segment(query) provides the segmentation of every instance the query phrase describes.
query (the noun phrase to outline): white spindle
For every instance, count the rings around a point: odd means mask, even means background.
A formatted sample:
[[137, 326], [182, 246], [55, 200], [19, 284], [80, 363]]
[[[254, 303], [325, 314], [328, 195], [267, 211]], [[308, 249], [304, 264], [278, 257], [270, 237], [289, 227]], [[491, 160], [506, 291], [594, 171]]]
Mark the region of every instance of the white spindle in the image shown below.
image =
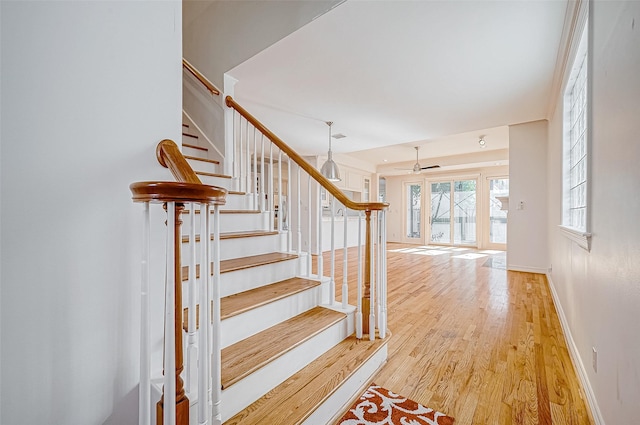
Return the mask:
[[308, 175], [307, 191], [307, 228], [308, 232], [307, 261], [307, 276], [310, 277], [312, 273], [312, 230], [313, 228], [311, 224], [312, 222], [312, 208], [311, 179], [311, 175]]
[[380, 295], [381, 305], [379, 321], [380, 338], [384, 339], [386, 337], [387, 317], [387, 274], [386, 241], [387, 236], [386, 233], [386, 211], [382, 209], [379, 213], [381, 223], [380, 230], [381, 238], [380, 236], [381, 255], [380, 262], [381, 266], [380, 287]]
[[[245, 192], [248, 194], [252, 193], [251, 184], [250, 179], [251, 181], [251, 175], [250, 154], [251, 156], [250, 148], [249, 127], [249, 123], [250, 122], [246, 121], [246, 130], [245, 134], [246, 138], [246, 168], [245, 166], [246, 173], [245, 180], [246, 178], [245, 185]], [[254, 130], [255, 133], [255, 127]]]
[[[186, 362], [186, 373], [185, 388], [189, 394], [195, 390], [195, 383], [197, 380], [195, 376], [197, 365], [196, 326], [196, 303], [197, 305], [196, 294], [197, 290], [196, 283], [196, 234], [195, 229], [196, 225], [195, 214], [196, 203], [189, 203], [189, 221], [190, 225], [189, 238], [189, 249], [190, 257], [189, 261], [188, 288], [189, 299], [188, 300], [188, 320], [187, 339]], [[201, 233], [201, 245], [202, 247], [206, 236]]]
[[254, 126], [254, 139], [253, 154], [252, 169], [253, 171], [251, 181], [251, 193], [255, 195], [252, 196], [253, 209], [259, 209], [258, 201], [259, 193], [258, 195], [257, 180], [257, 140], [256, 129]]
[[330, 299], [329, 301], [331, 305], [335, 302], [336, 298], [335, 293], [335, 199], [332, 194], [330, 197], [330, 212], [331, 216], [330, 225], [330, 282], [329, 295]]
[[139, 425], [150, 425], [150, 412], [151, 406], [150, 385], [150, 348], [151, 344], [150, 335], [150, 309], [149, 290], [150, 232], [149, 202], [145, 202], [143, 212], [142, 241], [141, 280], [141, 311], [140, 334], [140, 374], [139, 397]]
[[261, 159], [260, 164], [261, 162], [260, 185], [260, 210], [263, 214], [266, 208], [265, 203], [266, 199], [265, 186], [265, 175], [264, 158], [265, 160], [264, 153], [265, 149], [264, 142], [264, 134], [261, 134]]
[[210, 247], [209, 238], [203, 240], [203, 235], [210, 235], [210, 208], [208, 204], [201, 204], [200, 210], [201, 238], [200, 263], [199, 320], [200, 328], [198, 333], [199, 339], [198, 347], [199, 353], [198, 384], [198, 424], [205, 425], [209, 424], [208, 394], [210, 383], [209, 361], [206, 360], [210, 358], [209, 343], [209, 334], [206, 328], [209, 294], [208, 280], [209, 270]]
[[273, 176], [273, 143], [270, 143], [269, 154], [269, 181], [268, 188], [269, 210], [269, 230], [274, 231], [274, 199]]
[[[210, 325], [212, 334], [212, 351], [213, 355], [212, 376], [213, 387], [212, 402], [212, 415], [213, 419], [212, 424], [217, 425], [222, 423], [221, 402], [221, 352], [222, 348], [221, 339], [220, 293], [220, 221], [219, 206], [214, 204], [214, 218], [213, 229], [214, 233], [213, 262], [212, 297], [213, 305], [213, 312], [212, 320]], [[211, 302], [206, 305], [211, 305]]]
[[175, 425], [176, 413], [176, 377], [175, 373], [176, 367], [175, 344], [175, 265], [174, 261], [175, 223], [176, 219], [175, 214], [175, 202], [171, 201], [167, 203], [167, 212], [168, 216], [167, 223], [166, 269], [165, 302], [164, 345], [164, 390], [163, 423], [167, 425]]
[[347, 269], [348, 263], [348, 253], [347, 255], [348, 247], [347, 235], [348, 229], [348, 217], [347, 210], [346, 206], [343, 206], [343, 222], [344, 226], [343, 231], [343, 272], [342, 295], [342, 308], [345, 309], [348, 307], [348, 273]]
[[[297, 194], [296, 198], [297, 210], [297, 232], [296, 230], [297, 239], [296, 248], [298, 256], [300, 257], [302, 249], [301, 245], [302, 243], [302, 238], [301, 215], [302, 209], [301, 188], [300, 186], [301, 182], [301, 178], [300, 167], [299, 164], [296, 168], [296, 188]], [[310, 256], [309, 261], [310, 263]]]
[[362, 260], [362, 211], [358, 211], [358, 236], [357, 255], [358, 259], [357, 286], [356, 315], [355, 319], [356, 335], [357, 339], [362, 339], [363, 335], [363, 327], [362, 304], [362, 287], [363, 283], [362, 268], [363, 267]]
[[370, 302], [369, 327], [369, 338], [372, 342], [375, 338], [375, 311], [376, 307], [375, 274], [375, 239], [375, 229], [373, 217], [370, 223], [371, 241], [370, 252], [366, 255], [370, 255]]
[[283, 150], [279, 149], [278, 160], [278, 213], [277, 228], [279, 233], [283, 233], [283, 216], [284, 212], [283, 205], [282, 180], [282, 151]]
[[[292, 233], [291, 224], [292, 222], [291, 217], [292, 201], [291, 178], [292, 180], [291, 171], [291, 158], [287, 157], [287, 171], [286, 208], [287, 212], [285, 216], [286, 220], [287, 238], [287, 252], [292, 252]], [[299, 202], [299, 197], [295, 200]]]
[[318, 189], [318, 222], [317, 245], [317, 270], [319, 279], [322, 279], [323, 275], [323, 255], [322, 248], [323, 250], [322, 241], [322, 226], [323, 218], [322, 214], [323, 210], [322, 201], [322, 194], [323, 188], [319, 185], [317, 185]]

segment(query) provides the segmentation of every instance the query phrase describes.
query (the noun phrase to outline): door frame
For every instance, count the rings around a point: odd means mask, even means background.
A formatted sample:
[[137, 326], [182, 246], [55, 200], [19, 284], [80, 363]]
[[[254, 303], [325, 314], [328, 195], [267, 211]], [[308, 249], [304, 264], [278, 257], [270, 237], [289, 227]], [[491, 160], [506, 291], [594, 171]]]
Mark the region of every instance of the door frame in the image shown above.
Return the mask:
[[[486, 199], [484, 200], [483, 212], [487, 219], [483, 221], [483, 245], [484, 249], [498, 250], [507, 251], [507, 243], [505, 242], [504, 244], [491, 242], [490, 237], [491, 226], [490, 201], [490, 180], [499, 179], [505, 179], [509, 180], [509, 174], [491, 175], [485, 176], [486, 192]], [[507, 224], [507, 233], [508, 231], [508, 222]]]

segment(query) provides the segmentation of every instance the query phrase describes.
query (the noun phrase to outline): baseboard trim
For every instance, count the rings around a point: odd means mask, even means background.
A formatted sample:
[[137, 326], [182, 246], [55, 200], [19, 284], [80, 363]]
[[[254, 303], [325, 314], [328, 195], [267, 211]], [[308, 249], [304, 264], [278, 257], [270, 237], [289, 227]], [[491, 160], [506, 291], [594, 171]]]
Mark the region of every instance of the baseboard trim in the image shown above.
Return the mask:
[[526, 272], [530, 273], [545, 274], [547, 273], [547, 269], [543, 268], [524, 266], [508, 264], [507, 266], [507, 270], [512, 271]]
[[585, 367], [574, 340], [565, 314], [561, 304], [552, 279], [548, 272], [546, 275], [556, 311], [558, 315], [568, 349], [570, 356], [587, 399], [591, 414], [596, 425], [605, 425], [605, 423], [600, 410], [592, 387], [589, 380]]

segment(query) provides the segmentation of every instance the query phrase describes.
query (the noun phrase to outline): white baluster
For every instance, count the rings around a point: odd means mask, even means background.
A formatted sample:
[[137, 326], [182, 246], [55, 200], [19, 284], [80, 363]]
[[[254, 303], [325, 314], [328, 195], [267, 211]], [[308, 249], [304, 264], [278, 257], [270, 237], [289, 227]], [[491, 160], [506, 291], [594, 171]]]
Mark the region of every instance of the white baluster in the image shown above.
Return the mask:
[[175, 274], [174, 251], [175, 233], [174, 233], [176, 217], [175, 216], [175, 202], [171, 201], [167, 203], [167, 230], [165, 296], [164, 350], [164, 386], [163, 423], [167, 425], [175, 425], [176, 415], [176, 381], [175, 330]]
[[270, 143], [269, 158], [269, 183], [268, 187], [269, 209], [269, 222], [268, 227], [270, 231], [274, 231], [274, 199], [273, 176], [273, 143]]
[[199, 329], [198, 333], [199, 339], [198, 347], [199, 355], [198, 380], [198, 424], [205, 425], [209, 424], [208, 396], [210, 384], [209, 359], [210, 359], [209, 342], [209, 334], [205, 325], [208, 319], [208, 310], [209, 290], [208, 284], [210, 248], [209, 238], [203, 239], [203, 235], [210, 235], [210, 210], [208, 204], [201, 204], [200, 210], [201, 238], [200, 262], [199, 321]]
[[[250, 179], [251, 181], [251, 173], [250, 154], [251, 156], [250, 148], [249, 127], [249, 123], [247, 120], [246, 125], [246, 162], [245, 191], [248, 194], [252, 193], [251, 184]], [[255, 133], [255, 127], [254, 130]]]
[[264, 153], [265, 149], [264, 144], [264, 133], [261, 136], [261, 163], [260, 186], [260, 210], [263, 214], [266, 208], [265, 203], [266, 199], [265, 186], [265, 173], [264, 160], [265, 158]]
[[[301, 169], [299, 165], [296, 168], [296, 186], [297, 194], [296, 198], [297, 212], [297, 244], [296, 242], [298, 256], [300, 256], [302, 251], [302, 238], [301, 215], [302, 209], [301, 188], [300, 186], [301, 182], [300, 173]], [[310, 263], [310, 256], [308, 260]], [[303, 274], [302, 270], [300, 274]]]
[[344, 224], [343, 235], [343, 272], [342, 295], [342, 308], [345, 309], [348, 307], [348, 272], [347, 268], [348, 264], [348, 243], [347, 239], [348, 231], [348, 216], [346, 206], [343, 206], [343, 220]]
[[[292, 252], [292, 240], [291, 217], [292, 201], [291, 178], [292, 180], [291, 171], [291, 158], [287, 157], [287, 179], [286, 202], [286, 212], [287, 212], [285, 216], [286, 220], [287, 238], [287, 252]], [[299, 197], [295, 200], [298, 201]]]
[[279, 233], [283, 232], [283, 204], [282, 181], [282, 151], [283, 150], [279, 149], [278, 160], [278, 213], [277, 228]]
[[312, 273], [312, 232], [313, 228], [312, 224], [312, 206], [311, 181], [311, 177], [312, 176], [308, 175], [307, 194], [308, 194], [307, 205], [307, 215], [308, 245], [307, 272], [307, 276], [310, 277]]
[[257, 144], [256, 129], [254, 126], [254, 137], [253, 158], [252, 167], [253, 171], [253, 175], [251, 181], [251, 193], [255, 195], [252, 196], [253, 209], [259, 209], [258, 200], [259, 195], [257, 185]]
[[330, 226], [330, 286], [329, 290], [330, 304], [333, 305], [336, 299], [335, 292], [335, 199], [332, 194], [330, 197], [330, 211], [331, 215]]
[[[213, 261], [212, 297], [213, 305], [213, 314], [210, 326], [212, 334], [212, 351], [213, 355], [212, 376], [213, 387], [212, 402], [212, 409], [213, 425], [218, 425], [222, 423], [221, 417], [221, 352], [222, 348], [221, 339], [220, 293], [220, 221], [219, 206], [214, 204], [214, 220], [213, 227], [214, 234]], [[211, 303], [206, 304], [211, 306]]]
[[[195, 376], [197, 365], [196, 326], [196, 293], [197, 289], [196, 284], [196, 239], [195, 226], [196, 226], [195, 213], [196, 203], [189, 203], [189, 221], [190, 225], [189, 238], [189, 250], [190, 254], [188, 280], [187, 284], [189, 293], [188, 306], [188, 320], [187, 339], [186, 362], [186, 379], [185, 383], [187, 393], [194, 392], [197, 379]], [[206, 236], [201, 233], [201, 245], [203, 244]]]
[[322, 192], [323, 188], [318, 184], [318, 219], [317, 248], [318, 252], [317, 259], [317, 270], [319, 279], [322, 279], [323, 275], [323, 271], [322, 234], [322, 213], [323, 209], [322, 204]]
[[362, 260], [362, 211], [358, 211], [358, 237], [357, 254], [358, 258], [357, 289], [357, 303], [355, 320], [356, 336], [358, 339], [362, 339], [363, 335], [363, 326], [362, 303], [362, 287], [363, 283], [362, 268], [363, 267]]
[[380, 338], [384, 339], [386, 337], [387, 319], [387, 269], [386, 246], [386, 211], [381, 209], [380, 215], [381, 224], [380, 229], [381, 238], [380, 236], [381, 256], [380, 260], [381, 270], [380, 282], [381, 282], [379, 294], [380, 294], [380, 300], [381, 308], [379, 320]]
[[375, 338], [375, 328], [376, 330], [375, 321], [376, 297], [376, 293], [375, 289], [376, 285], [375, 272], [375, 239], [375, 226], [373, 222], [373, 216], [370, 224], [371, 238], [371, 249], [370, 253], [366, 253], [371, 256], [370, 265], [370, 302], [369, 329], [369, 338], [372, 342]]
[[150, 335], [150, 310], [149, 289], [150, 233], [149, 202], [145, 202], [143, 212], [142, 241], [141, 280], [141, 311], [140, 334], [140, 374], [139, 397], [139, 425], [150, 425], [150, 410], [151, 406], [150, 383], [150, 348], [151, 344]]

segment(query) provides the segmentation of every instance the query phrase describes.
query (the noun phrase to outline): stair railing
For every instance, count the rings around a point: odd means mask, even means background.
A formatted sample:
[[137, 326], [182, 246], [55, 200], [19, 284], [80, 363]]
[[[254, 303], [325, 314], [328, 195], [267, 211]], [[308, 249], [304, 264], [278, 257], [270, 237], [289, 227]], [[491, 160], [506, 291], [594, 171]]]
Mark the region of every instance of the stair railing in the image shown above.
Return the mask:
[[[315, 231], [317, 244], [317, 277], [323, 277], [323, 203], [328, 202], [330, 214], [330, 284], [323, 302], [329, 305], [339, 305], [336, 301], [335, 257], [336, 253], [335, 238], [336, 207], [343, 209], [343, 252], [342, 307], [346, 309], [348, 305], [347, 254], [350, 216], [357, 217], [358, 280], [355, 319], [356, 336], [361, 339], [366, 332], [371, 340], [375, 339], [377, 329], [380, 338], [385, 338], [387, 326], [386, 253], [386, 219], [387, 203], [365, 202], [354, 202], [315, 168], [235, 101], [230, 95], [225, 100], [226, 105], [234, 110], [233, 134], [236, 158], [245, 158], [233, 169], [244, 190], [255, 195], [260, 209], [268, 219], [268, 226], [286, 236], [286, 250], [305, 253], [307, 261], [301, 268], [301, 273], [311, 277], [312, 238]], [[286, 168], [286, 186], [283, 186], [283, 168]], [[303, 247], [303, 231], [306, 238], [306, 246]], [[364, 219], [364, 240], [361, 232]], [[274, 188], [274, 179], [277, 184], [277, 192]], [[361, 251], [364, 242], [364, 259]], [[292, 187], [295, 183], [295, 198]], [[301, 224], [306, 221], [306, 230]], [[302, 193], [306, 186], [306, 196]], [[293, 176], [291, 167], [295, 167]], [[296, 235], [294, 236], [294, 218]], [[312, 223], [317, 220], [315, 227]]]
[[[214, 386], [212, 382], [220, 382], [220, 349], [219, 280], [220, 266], [219, 243], [219, 206], [225, 204], [227, 191], [221, 188], [202, 184], [173, 141], [165, 139], [158, 144], [156, 152], [159, 163], [170, 169], [177, 182], [137, 182], [130, 185], [134, 201], [143, 203], [143, 231], [141, 295], [141, 331], [139, 409], [139, 425], [151, 425], [151, 377], [150, 268], [150, 237], [151, 231], [150, 204], [162, 204], [166, 212], [166, 238], [164, 332], [163, 353], [164, 371], [162, 396], [156, 405], [156, 424], [177, 425], [189, 425], [189, 401], [187, 393], [199, 395], [198, 414], [199, 424], [220, 422], [221, 414], [219, 410], [220, 385]], [[182, 266], [182, 223], [181, 216], [188, 205], [189, 212], [190, 235], [189, 240], [190, 263], [188, 273]], [[183, 290], [187, 293], [189, 301], [187, 347], [186, 390], [182, 377], [185, 368], [183, 360]], [[202, 236], [199, 246], [201, 257], [201, 269], [196, 268], [196, 253], [194, 232], [196, 211], [200, 213]], [[196, 336], [196, 293], [200, 304], [198, 322], [202, 325]], [[211, 234], [211, 216], [213, 216], [213, 238], [204, 236]], [[195, 367], [199, 358], [202, 368]], [[183, 286], [186, 274], [187, 284]], [[198, 276], [200, 284], [196, 286]]]
[[196, 79], [202, 83], [209, 92], [213, 95], [219, 95], [220, 93], [219, 89], [217, 89], [213, 83], [212, 83], [201, 73], [189, 62], [183, 58], [183, 68], [193, 75]]

